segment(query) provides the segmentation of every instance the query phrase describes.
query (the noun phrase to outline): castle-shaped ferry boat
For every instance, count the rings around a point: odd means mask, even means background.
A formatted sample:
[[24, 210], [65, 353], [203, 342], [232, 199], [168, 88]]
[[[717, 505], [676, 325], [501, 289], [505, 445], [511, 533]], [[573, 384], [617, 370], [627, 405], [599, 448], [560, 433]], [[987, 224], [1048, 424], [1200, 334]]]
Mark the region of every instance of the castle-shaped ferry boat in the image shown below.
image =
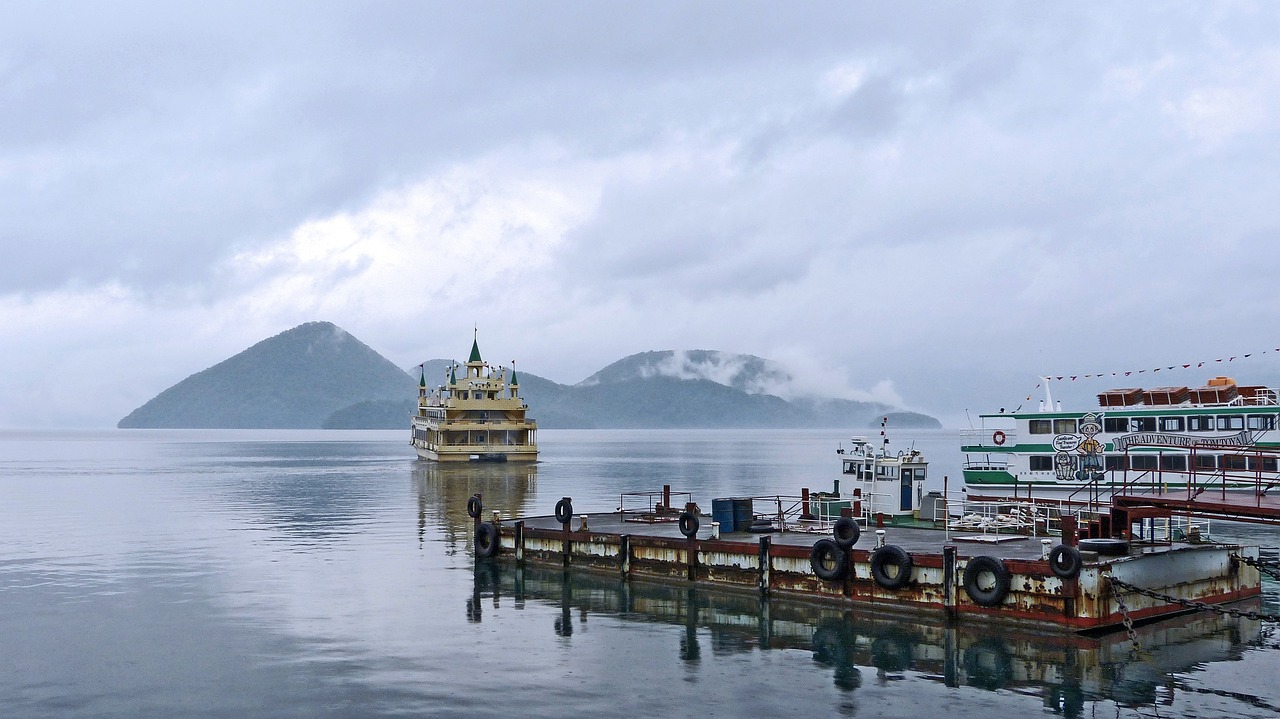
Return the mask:
[[1260, 495], [1280, 483], [1277, 461], [1280, 456], [1280, 435], [1276, 431], [1280, 405], [1275, 388], [1239, 385], [1232, 378], [1216, 377], [1200, 388], [1174, 387], [1113, 389], [1098, 394], [1098, 406], [1083, 412], [1063, 411], [1061, 404], [1055, 405], [1045, 377], [1045, 398], [1036, 410], [980, 414], [981, 426], [963, 431], [964, 479], [968, 493], [1003, 495], [1021, 491], [1076, 492], [1081, 490], [1162, 492], [1175, 491], [1252, 491]]
[[491, 461], [537, 461], [536, 421], [527, 416], [528, 407], [519, 394], [519, 380], [514, 368], [492, 367], [483, 361], [478, 346], [478, 340], [474, 339], [463, 377], [457, 377], [458, 366], [450, 367], [448, 383], [429, 390], [424, 371], [420, 378], [418, 408], [412, 419], [412, 443], [421, 459], [442, 462]]

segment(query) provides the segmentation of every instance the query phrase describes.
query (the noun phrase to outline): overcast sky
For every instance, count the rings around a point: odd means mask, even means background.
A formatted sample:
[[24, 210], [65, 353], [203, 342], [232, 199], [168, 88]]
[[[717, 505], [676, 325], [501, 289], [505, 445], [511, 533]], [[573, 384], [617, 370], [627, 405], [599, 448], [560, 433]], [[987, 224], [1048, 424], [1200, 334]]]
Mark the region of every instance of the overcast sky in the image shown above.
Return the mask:
[[[403, 367], [434, 357], [464, 357], [476, 326], [486, 358], [569, 384], [632, 352], [661, 349], [712, 349], [771, 357], [834, 396], [886, 399], [948, 420], [1021, 402], [1044, 373], [1075, 375], [1165, 367], [1165, 375], [1075, 382], [1086, 395], [1112, 386], [1199, 385], [1212, 374], [1279, 382], [1280, 5], [1273, 3], [549, 3], [40, 3], [10, 3], [0, 30], [0, 427], [106, 427], [166, 387], [259, 341], [308, 320], [331, 320]], [[1228, 372], [1179, 365], [1237, 355]]]

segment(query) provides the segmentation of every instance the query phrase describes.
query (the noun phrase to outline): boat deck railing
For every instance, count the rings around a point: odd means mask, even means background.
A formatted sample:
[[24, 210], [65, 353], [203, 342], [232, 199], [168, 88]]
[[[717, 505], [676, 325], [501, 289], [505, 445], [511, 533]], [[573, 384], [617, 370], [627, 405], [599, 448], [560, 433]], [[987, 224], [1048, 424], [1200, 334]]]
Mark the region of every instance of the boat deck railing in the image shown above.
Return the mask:
[[653, 515], [670, 514], [675, 517], [684, 510], [685, 506], [692, 502], [692, 493], [685, 491], [673, 491], [665, 487], [664, 490], [621, 493], [617, 512], [624, 515], [630, 514], [637, 515]]
[[1187, 500], [1214, 496], [1223, 500], [1243, 494], [1261, 497], [1280, 486], [1280, 448], [1255, 446], [1234, 448], [1236, 453], [1222, 457], [1230, 457], [1239, 466], [1204, 468], [1197, 467], [1198, 454], [1194, 447], [1189, 453], [1177, 455], [1185, 458], [1187, 469], [1130, 469], [1130, 456], [1127, 450], [1123, 459], [1123, 469], [1112, 469], [1100, 474], [1071, 493], [1068, 498], [1072, 500], [1080, 500], [1099, 508], [1113, 495], [1147, 495], [1167, 497], [1181, 497]]
[[1007, 428], [969, 428], [960, 430], [962, 445], [996, 448], [1016, 445], [1018, 441], [1018, 431], [1011, 426]]

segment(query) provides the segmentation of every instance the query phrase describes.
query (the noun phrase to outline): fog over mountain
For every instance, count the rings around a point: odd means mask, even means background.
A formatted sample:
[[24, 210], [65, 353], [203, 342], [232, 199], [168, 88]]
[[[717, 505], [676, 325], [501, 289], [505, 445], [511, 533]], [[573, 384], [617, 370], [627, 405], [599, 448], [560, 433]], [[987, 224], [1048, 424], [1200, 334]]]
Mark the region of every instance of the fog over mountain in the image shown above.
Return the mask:
[[[406, 373], [345, 331], [328, 322], [310, 322], [263, 341], [168, 388], [118, 422], [121, 428], [162, 427], [396, 429], [406, 427], [416, 404], [418, 380], [432, 387], [442, 384], [455, 360], [433, 359]], [[559, 384], [522, 369], [518, 372], [520, 390], [542, 428], [776, 427], [866, 427], [891, 412], [895, 426], [939, 426], [932, 417], [901, 411], [886, 404], [804, 395], [790, 372], [778, 363], [758, 357], [707, 350], [646, 351], [618, 360], [574, 385]]]

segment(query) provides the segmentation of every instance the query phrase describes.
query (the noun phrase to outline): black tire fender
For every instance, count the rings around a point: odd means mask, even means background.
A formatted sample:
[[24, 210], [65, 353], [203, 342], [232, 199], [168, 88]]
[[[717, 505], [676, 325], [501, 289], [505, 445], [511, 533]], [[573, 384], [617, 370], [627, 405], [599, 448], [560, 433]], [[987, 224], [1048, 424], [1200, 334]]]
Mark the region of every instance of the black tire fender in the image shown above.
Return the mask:
[[687, 538], [692, 539], [696, 534], [699, 528], [699, 521], [697, 516], [693, 513], [689, 511], [685, 511], [680, 515], [678, 524], [680, 532]]
[[860, 537], [861, 530], [856, 520], [850, 517], [841, 517], [835, 521], [833, 529], [833, 534], [835, 542], [843, 548], [847, 549], [852, 547], [856, 544]]
[[[874, 581], [880, 586], [887, 589], [900, 589], [910, 581], [913, 565], [912, 557], [908, 552], [896, 545], [886, 545], [873, 551], [870, 558], [870, 567]], [[890, 575], [886, 569], [891, 565], [899, 567], [896, 575]]]
[[468, 516], [474, 519], [478, 519], [481, 515], [483, 507], [481, 499], [478, 495], [472, 495], [467, 502], [467, 512]]
[[[981, 555], [970, 559], [967, 563], [963, 576], [963, 584], [966, 592], [971, 599], [980, 606], [991, 607], [1000, 605], [1008, 595], [1011, 585], [1011, 575], [1001, 559], [986, 555]], [[984, 573], [989, 573], [995, 578], [992, 587], [980, 587], [979, 580]]]
[[810, 557], [811, 568], [815, 575], [825, 581], [838, 581], [843, 579], [847, 571], [847, 554], [845, 549], [840, 547], [834, 540], [825, 538], [817, 541], [813, 546]]
[[1059, 544], [1049, 552], [1047, 560], [1054, 575], [1062, 579], [1070, 579], [1079, 575], [1082, 567], [1082, 558], [1079, 550], [1074, 547]]
[[474, 543], [476, 556], [482, 558], [490, 558], [497, 554], [501, 545], [500, 531], [494, 523], [478, 523], [475, 528]]
[[556, 520], [562, 524], [567, 524], [572, 520], [573, 514], [572, 498], [568, 497], [564, 497], [556, 503], [554, 513]]

